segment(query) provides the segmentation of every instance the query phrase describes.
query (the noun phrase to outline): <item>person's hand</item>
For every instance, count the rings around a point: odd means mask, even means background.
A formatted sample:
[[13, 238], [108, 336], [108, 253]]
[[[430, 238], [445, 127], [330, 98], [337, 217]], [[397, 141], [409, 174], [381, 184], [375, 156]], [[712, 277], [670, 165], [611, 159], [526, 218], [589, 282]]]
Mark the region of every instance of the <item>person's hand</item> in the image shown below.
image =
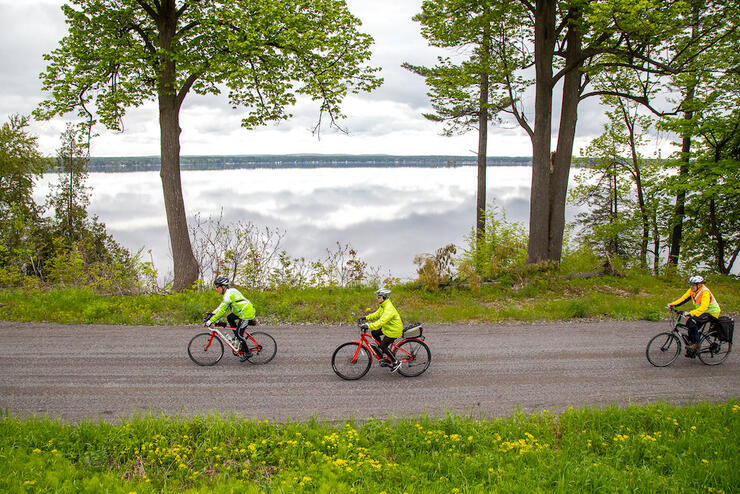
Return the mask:
[[204, 327], [211, 327], [213, 323], [208, 320], [204, 322]]
[[366, 318], [367, 317], [363, 316], [359, 318], [358, 318], [357, 322], [359, 323], [357, 324], [362, 324], [366, 322]]
[[360, 329], [364, 331], [368, 330], [369, 328], [368, 324], [366, 323], [364, 323], [360, 325]]
[[666, 308], [670, 310], [671, 309], [673, 308], [673, 305], [669, 303], [669, 304], [666, 305]]

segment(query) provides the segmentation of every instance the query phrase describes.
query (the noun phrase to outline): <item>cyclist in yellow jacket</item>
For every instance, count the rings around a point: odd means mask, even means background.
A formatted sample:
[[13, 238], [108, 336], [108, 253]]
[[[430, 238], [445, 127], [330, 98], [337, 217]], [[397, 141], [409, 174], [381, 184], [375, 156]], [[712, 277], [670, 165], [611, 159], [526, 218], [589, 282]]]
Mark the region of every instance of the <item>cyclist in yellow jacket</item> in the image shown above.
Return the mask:
[[214, 284], [218, 293], [224, 297], [221, 303], [213, 312], [212, 315], [205, 323], [206, 327], [212, 325], [228, 312], [227, 319], [231, 327], [237, 328], [233, 332], [241, 344], [241, 351], [244, 352], [241, 357], [242, 362], [251, 357], [251, 352], [243, 335], [249, 320], [255, 317], [256, 311], [252, 303], [248, 300], [235, 288], [230, 288], [228, 278], [223, 276], [219, 276], [215, 279]]
[[687, 350], [696, 351], [699, 346], [699, 328], [708, 322], [716, 322], [720, 314], [720, 306], [709, 289], [705, 286], [703, 277], [699, 276], [691, 276], [688, 281], [690, 288], [678, 299], [668, 304], [668, 307], [679, 306], [691, 299], [694, 305], [694, 309], [688, 313], [688, 317], [686, 324], [689, 330], [689, 338], [693, 344], [687, 345]]
[[389, 298], [391, 290], [383, 288], [375, 292], [379, 305], [378, 309], [364, 318], [367, 322], [361, 325], [362, 330], [370, 329], [372, 335], [380, 344], [380, 350], [389, 357], [391, 372], [397, 371], [401, 364], [395, 357], [388, 347], [394, 340], [402, 336], [403, 330], [403, 324], [400, 315]]

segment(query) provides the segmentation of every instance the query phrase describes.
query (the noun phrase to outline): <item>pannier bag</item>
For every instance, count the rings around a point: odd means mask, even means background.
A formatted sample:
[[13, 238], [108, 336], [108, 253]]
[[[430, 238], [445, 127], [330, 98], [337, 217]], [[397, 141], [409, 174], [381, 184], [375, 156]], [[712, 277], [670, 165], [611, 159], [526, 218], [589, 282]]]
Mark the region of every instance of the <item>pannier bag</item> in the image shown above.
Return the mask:
[[423, 332], [423, 328], [421, 323], [417, 322], [406, 326], [403, 329], [403, 338], [416, 338], [421, 336]]
[[734, 320], [727, 316], [720, 316], [717, 323], [714, 326], [720, 340], [725, 341], [732, 343], [733, 339], [734, 327]]

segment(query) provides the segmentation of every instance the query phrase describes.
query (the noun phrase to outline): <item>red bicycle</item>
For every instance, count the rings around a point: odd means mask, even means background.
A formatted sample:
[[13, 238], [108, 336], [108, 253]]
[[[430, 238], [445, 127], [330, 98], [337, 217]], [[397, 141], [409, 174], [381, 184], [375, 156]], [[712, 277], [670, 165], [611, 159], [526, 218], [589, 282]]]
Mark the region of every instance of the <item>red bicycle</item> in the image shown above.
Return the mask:
[[[388, 358], [383, 356], [379, 342], [370, 334], [369, 330], [360, 330], [360, 339], [342, 344], [334, 352], [332, 358], [332, 368], [339, 377], [346, 380], [356, 380], [361, 378], [369, 371], [373, 359], [378, 360], [381, 365], [389, 366]], [[415, 323], [404, 327], [401, 338], [390, 344], [389, 349], [401, 363], [398, 373], [405, 377], [414, 377], [420, 375], [428, 369], [431, 359], [431, 352], [424, 340], [422, 323]]]
[[[243, 354], [240, 350], [240, 343], [236, 336], [236, 328], [230, 327], [224, 322], [218, 320], [209, 331], [197, 334], [191, 340], [188, 345], [188, 353], [192, 361], [201, 366], [212, 366], [219, 362], [224, 354], [224, 341], [236, 357]], [[274, 338], [265, 332], [255, 332], [249, 333], [245, 331], [243, 337], [247, 342], [252, 355], [246, 359], [253, 364], [266, 364], [274, 358], [277, 348]], [[256, 325], [256, 320], [250, 319], [248, 325], [252, 326]], [[227, 333], [227, 328], [232, 334]], [[219, 328], [224, 329], [223, 333]]]

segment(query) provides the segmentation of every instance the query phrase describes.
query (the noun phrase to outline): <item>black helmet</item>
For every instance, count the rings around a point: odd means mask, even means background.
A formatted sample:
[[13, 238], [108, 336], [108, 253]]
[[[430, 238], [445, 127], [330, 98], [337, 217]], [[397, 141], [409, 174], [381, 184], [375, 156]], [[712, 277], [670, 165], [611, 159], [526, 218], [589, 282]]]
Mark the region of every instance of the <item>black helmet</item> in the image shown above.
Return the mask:
[[229, 286], [229, 279], [223, 276], [218, 276], [214, 281], [214, 285], [217, 287], [224, 286], [228, 288]]

